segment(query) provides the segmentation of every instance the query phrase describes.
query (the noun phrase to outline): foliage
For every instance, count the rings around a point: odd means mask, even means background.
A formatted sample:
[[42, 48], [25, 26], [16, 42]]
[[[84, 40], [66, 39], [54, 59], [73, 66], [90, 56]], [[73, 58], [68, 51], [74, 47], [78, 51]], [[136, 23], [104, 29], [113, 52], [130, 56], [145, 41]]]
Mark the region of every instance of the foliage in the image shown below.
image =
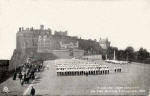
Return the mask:
[[149, 57], [149, 52], [146, 51], [148, 50], [141, 48], [140, 48], [137, 55], [137, 59], [140, 60], [144, 60]]
[[113, 59], [114, 55], [114, 49], [116, 54], [116, 59], [118, 60], [122, 60], [126, 61], [124, 60], [131, 61], [142, 62], [146, 61], [147, 62], [150, 57], [150, 53], [146, 50], [147, 49], [141, 48], [137, 51], [136, 52], [132, 46], [128, 46], [126, 49], [122, 50], [118, 50], [118, 48], [114, 47], [112, 47], [108, 48], [107, 53], [108, 57], [107, 55], [108, 59]]
[[100, 47], [98, 43], [98, 42], [91, 40], [89, 40], [79, 39], [79, 48], [85, 50], [85, 54], [87, 55], [88, 54], [100, 54], [102, 52]]

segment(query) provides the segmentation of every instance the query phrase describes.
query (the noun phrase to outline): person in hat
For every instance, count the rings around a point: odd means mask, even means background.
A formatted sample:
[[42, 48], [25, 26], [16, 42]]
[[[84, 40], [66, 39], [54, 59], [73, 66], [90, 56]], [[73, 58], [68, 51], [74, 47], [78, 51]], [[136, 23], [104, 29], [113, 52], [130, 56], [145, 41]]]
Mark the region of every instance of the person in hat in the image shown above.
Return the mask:
[[31, 96], [35, 96], [35, 89], [32, 87], [34, 86], [32, 86], [30, 94]]

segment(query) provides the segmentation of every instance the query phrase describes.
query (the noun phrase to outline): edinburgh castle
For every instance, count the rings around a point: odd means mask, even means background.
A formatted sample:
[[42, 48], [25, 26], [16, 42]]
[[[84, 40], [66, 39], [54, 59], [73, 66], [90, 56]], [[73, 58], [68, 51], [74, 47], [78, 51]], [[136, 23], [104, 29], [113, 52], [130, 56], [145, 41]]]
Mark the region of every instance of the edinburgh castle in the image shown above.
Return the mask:
[[89, 40], [79, 38], [76, 36], [68, 36], [68, 32], [67, 31], [61, 32], [63, 31], [54, 31], [53, 35], [52, 32], [52, 30], [50, 28], [46, 29], [45, 30], [44, 25], [41, 25], [39, 29], [32, 28], [34, 27], [24, 29], [23, 27], [20, 27], [16, 35], [16, 48], [11, 59], [9, 69], [12, 70], [17, 67], [21, 64], [23, 64], [27, 58], [33, 58], [31, 59], [35, 61], [38, 60], [44, 60], [60, 58], [74, 58], [72, 57], [80, 58], [85, 55], [100, 54], [105, 54], [107, 50], [108, 47], [110, 47], [110, 41], [109, 43], [108, 39], [100, 39], [98, 43], [96, 40], [87, 39]]

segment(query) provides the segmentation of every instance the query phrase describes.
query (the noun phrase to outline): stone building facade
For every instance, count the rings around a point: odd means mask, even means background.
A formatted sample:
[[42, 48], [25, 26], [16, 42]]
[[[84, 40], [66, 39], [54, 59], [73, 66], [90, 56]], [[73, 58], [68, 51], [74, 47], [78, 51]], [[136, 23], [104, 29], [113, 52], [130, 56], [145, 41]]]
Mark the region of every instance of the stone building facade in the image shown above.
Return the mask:
[[30, 57], [34, 59], [41, 59], [43, 60], [48, 59], [61, 58], [65, 58], [82, 57], [84, 54], [84, 50], [83, 50], [79, 48], [79, 44], [77, 38], [72, 37], [67, 35], [67, 31], [64, 32], [60, 31], [55, 31], [54, 35], [49, 27], [48, 29], [45, 29], [43, 25], [42, 24], [40, 27], [40, 29], [28, 28], [24, 29], [23, 27], [20, 27], [19, 30], [16, 35], [16, 49], [14, 52], [14, 56], [13, 54], [10, 66], [10, 69], [14, 69], [14, 65], [12, 64], [17, 64], [15, 67], [24, 62], [25, 62], [26, 59]]

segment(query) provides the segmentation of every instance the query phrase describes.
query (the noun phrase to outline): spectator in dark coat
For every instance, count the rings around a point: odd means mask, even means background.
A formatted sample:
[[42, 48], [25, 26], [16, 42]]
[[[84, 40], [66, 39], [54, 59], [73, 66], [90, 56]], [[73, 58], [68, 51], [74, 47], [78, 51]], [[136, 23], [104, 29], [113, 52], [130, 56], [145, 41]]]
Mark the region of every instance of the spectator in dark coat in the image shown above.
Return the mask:
[[13, 78], [13, 80], [16, 80], [17, 73], [15, 71]]
[[31, 96], [35, 96], [35, 88], [34, 90], [33, 85], [30, 93]]
[[22, 79], [22, 73], [20, 71], [19, 75], [20, 83]]

